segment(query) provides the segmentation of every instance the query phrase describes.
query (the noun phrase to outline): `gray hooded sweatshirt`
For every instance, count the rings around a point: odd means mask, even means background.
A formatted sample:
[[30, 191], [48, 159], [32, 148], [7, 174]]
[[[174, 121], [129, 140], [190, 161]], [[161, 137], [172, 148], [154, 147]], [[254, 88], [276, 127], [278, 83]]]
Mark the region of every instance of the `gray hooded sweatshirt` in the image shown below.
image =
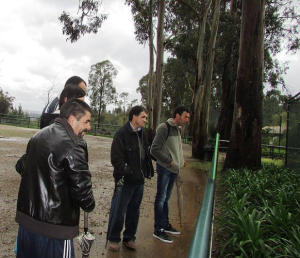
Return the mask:
[[[170, 171], [175, 173], [179, 173], [179, 171], [184, 165], [183, 153], [182, 148], [181, 135], [178, 126], [173, 123], [173, 118], [171, 118], [166, 121], [170, 124], [170, 129], [168, 138], [167, 139], [168, 128], [165, 122], [159, 125], [156, 131], [156, 134], [151, 147], [151, 155], [157, 159], [157, 163]], [[172, 166], [171, 164], [173, 160], [174, 164]]]

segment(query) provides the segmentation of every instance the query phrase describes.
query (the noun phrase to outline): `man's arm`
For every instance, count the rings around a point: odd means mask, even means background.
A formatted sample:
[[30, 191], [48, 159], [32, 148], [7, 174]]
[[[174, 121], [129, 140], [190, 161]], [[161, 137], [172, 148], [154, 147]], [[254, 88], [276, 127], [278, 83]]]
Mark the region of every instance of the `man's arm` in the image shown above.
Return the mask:
[[17, 162], [15, 166], [16, 171], [22, 176], [22, 174], [24, 170], [25, 167], [27, 154], [25, 153]]
[[28, 151], [31, 141], [31, 139], [30, 139], [27, 145], [25, 154], [23, 154], [23, 155], [17, 162], [15, 166], [16, 171], [22, 176], [23, 172], [25, 168], [27, 155]]
[[68, 163], [66, 169], [67, 174], [69, 181], [69, 186], [71, 195], [74, 199], [78, 201], [79, 205], [84, 211], [89, 212], [93, 210], [95, 206], [95, 202], [92, 189], [91, 174], [89, 170], [88, 164], [87, 162], [88, 156], [87, 152], [86, 143], [83, 142], [78, 145], [72, 149], [67, 157]]
[[151, 155], [155, 157], [156, 159], [164, 162], [165, 163], [170, 165], [171, 166], [172, 161], [172, 157], [167, 153], [164, 151], [163, 150], [163, 146], [165, 143], [167, 138], [168, 132], [168, 128], [166, 124], [164, 122], [164, 124], [158, 127], [156, 134], [151, 147]]
[[57, 97], [53, 99], [52, 102], [47, 104], [42, 113], [40, 119], [40, 129], [45, 128], [43, 127], [49, 126], [49, 125], [52, 120], [53, 119], [49, 120], [49, 115], [53, 113], [56, 109], [58, 104], [58, 99]]
[[131, 172], [131, 168], [127, 162], [126, 163], [125, 150], [124, 144], [119, 133], [114, 138], [111, 147], [111, 162], [115, 170], [118, 175], [123, 176]]

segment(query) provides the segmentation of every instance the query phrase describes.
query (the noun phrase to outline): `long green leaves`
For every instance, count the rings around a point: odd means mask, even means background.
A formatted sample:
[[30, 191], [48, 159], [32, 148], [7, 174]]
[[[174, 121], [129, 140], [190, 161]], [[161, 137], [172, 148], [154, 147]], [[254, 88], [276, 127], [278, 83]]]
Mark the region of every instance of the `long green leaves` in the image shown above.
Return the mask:
[[253, 258], [270, 257], [300, 257], [300, 207], [299, 203], [300, 197], [300, 175], [293, 171], [282, 169], [272, 165], [264, 165], [262, 169], [258, 171], [253, 171], [245, 169], [241, 170], [231, 170], [227, 171], [225, 177], [221, 183], [226, 190], [224, 201], [221, 204], [222, 214], [217, 218], [221, 223], [222, 227], [219, 233], [226, 239], [222, 252], [222, 257], [249, 257]]

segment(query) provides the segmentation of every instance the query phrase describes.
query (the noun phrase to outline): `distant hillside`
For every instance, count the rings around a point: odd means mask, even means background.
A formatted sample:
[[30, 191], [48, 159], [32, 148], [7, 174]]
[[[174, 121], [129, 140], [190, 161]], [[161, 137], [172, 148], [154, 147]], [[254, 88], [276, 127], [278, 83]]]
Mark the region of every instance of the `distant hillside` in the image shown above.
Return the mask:
[[39, 118], [41, 114], [41, 111], [32, 111], [26, 110], [25, 113], [29, 113], [27, 114], [31, 117]]

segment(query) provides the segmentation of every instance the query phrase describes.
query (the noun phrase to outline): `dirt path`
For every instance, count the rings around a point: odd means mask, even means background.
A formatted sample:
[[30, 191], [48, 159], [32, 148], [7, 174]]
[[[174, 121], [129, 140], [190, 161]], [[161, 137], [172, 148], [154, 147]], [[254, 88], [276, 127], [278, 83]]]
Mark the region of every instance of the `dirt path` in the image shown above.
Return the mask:
[[[89, 155], [89, 164], [92, 175], [93, 189], [96, 201], [96, 209], [90, 214], [89, 225], [90, 231], [95, 235], [96, 239], [93, 245], [91, 253], [91, 258], [102, 257], [112, 258], [117, 257], [157, 258], [164, 257], [185, 257], [187, 256], [200, 206], [205, 185], [207, 173], [199, 171], [195, 168], [195, 161], [191, 157], [191, 146], [184, 144], [184, 150], [185, 158], [188, 162], [188, 166], [181, 171], [181, 175], [184, 181], [183, 190], [184, 194], [183, 217], [183, 225], [181, 229], [181, 235], [176, 237], [172, 237], [174, 240], [173, 244], [166, 244], [156, 239], [152, 236], [154, 211], [153, 207], [156, 190], [156, 177], [146, 181], [143, 201], [141, 207], [141, 213], [137, 237], [138, 250], [135, 252], [130, 251], [125, 247], [121, 246], [121, 251], [113, 253], [104, 249], [110, 204], [114, 186], [112, 175], [113, 169], [110, 162], [110, 148], [112, 139], [92, 136], [85, 136], [88, 145]], [[0, 208], [1, 212], [0, 219], [0, 258], [14, 257], [13, 250], [18, 226], [14, 221], [17, 197], [20, 180], [20, 176], [15, 171], [14, 166], [17, 160], [25, 151], [28, 141], [34, 134], [37, 130], [0, 125]], [[177, 206], [176, 187], [174, 187], [174, 191], [170, 203], [170, 218], [173, 226], [180, 229]], [[76, 252], [76, 257], [80, 257], [80, 250], [76, 240], [74, 240]]]

